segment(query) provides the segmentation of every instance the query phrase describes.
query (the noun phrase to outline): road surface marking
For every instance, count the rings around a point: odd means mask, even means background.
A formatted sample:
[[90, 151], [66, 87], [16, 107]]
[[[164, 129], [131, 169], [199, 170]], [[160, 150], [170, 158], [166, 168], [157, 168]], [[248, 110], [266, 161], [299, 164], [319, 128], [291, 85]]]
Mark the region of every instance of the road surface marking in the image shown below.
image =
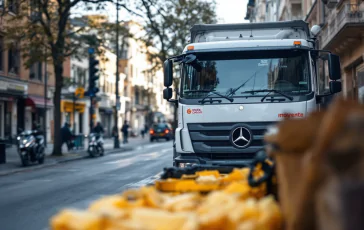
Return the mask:
[[145, 186], [149, 184], [151, 184], [155, 182], [156, 180], [160, 178], [160, 175], [164, 172], [161, 172], [153, 176], [148, 177], [140, 181], [134, 183], [130, 183], [125, 185], [121, 187], [121, 191], [122, 190], [133, 188], [137, 188]]

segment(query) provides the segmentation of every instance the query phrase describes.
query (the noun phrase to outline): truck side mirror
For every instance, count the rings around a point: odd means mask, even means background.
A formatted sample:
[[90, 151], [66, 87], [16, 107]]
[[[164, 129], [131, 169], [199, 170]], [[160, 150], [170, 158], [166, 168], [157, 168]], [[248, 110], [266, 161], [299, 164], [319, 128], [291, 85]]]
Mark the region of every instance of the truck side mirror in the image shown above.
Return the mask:
[[330, 53], [328, 56], [328, 64], [329, 74], [329, 78], [334, 81], [341, 79], [341, 69], [340, 60], [339, 56], [335, 55]]
[[330, 93], [333, 94], [337, 93], [342, 91], [342, 83], [339, 81], [330, 81], [329, 83]]
[[163, 91], [163, 98], [166, 100], [168, 100], [172, 98], [172, 93], [173, 95], [172, 88], [165, 88]]
[[166, 87], [170, 87], [173, 83], [173, 61], [171, 60], [166, 60], [164, 63], [164, 86]]

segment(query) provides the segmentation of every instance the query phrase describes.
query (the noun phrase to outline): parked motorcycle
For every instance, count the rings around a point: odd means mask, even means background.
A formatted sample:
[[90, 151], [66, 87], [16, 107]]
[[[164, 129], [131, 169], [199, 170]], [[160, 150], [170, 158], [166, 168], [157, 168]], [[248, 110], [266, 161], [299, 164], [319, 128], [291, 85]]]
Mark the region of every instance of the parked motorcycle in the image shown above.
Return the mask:
[[102, 137], [100, 134], [92, 133], [89, 135], [89, 139], [88, 152], [90, 156], [90, 157], [103, 156], [104, 154], [104, 148], [103, 146], [104, 142]]
[[38, 131], [32, 130], [28, 130], [30, 131], [24, 131], [19, 134], [17, 138], [18, 142], [18, 153], [20, 157], [23, 166], [28, 166], [30, 162], [37, 162], [40, 164], [44, 164], [45, 154], [44, 136], [40, 133]]

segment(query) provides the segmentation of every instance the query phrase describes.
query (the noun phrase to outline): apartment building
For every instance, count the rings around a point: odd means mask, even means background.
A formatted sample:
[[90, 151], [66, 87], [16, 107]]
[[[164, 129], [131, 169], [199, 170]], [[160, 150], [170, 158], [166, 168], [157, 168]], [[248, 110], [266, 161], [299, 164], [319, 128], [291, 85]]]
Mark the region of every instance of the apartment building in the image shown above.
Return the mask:
[[320, 48], [322, 49], [329, 50], [339, 55], [341, 59], [343, 90], [343, 94], [349, 98], [357, 99], [362, 102], [364, 102], [364, 41], [364, 3], [358, 0], [332, 1], [319, 1], [317, 4], [318, 17], [322, 30], [320, 34]]
[[[5, 27], [9, 26], [10, 20], [12, 16], [20, 12], [18, 1], [2, 1], [2, 6], [8, 6], [10, 13], [3, 16], [0, 25], [0, 139], [5, 139], [12, 142], [20, 129], [24, 130], [33, 128], [31, 124], [38, 123], [42, 129], [46, 131], [47, 135], [47, 141], [52, 141], [54, 137], [53, 124], [53, 97], [55, 81], [55, 77], [52, 64], [50, 62], [40, 61], [27, 68], [25, 66], [26, 61], [23, 57], [24, 52], [30, 52], [29, 47], [24, 48], [20, 42], [11, 43], [10, 47], [5, 32]], [[70, 61], [68, 58], [64, 64], [64, 71], [63, 76], [70, 77]]]
[[125, 114], [125, 102], [126, 100], [123, 95], [124, 84], [125, 74], [120, 72], [119, 75], [119, 81], [118, 85], [119, 87], [120, 103], [121, 101], [120, 108], [117, 112], [115, 109], [116, 105], [116, 58], [116, 54], [105, 48], [104, 56], [100, 61], [100, 65], [101, 73], [99, 81], [99, 86], [100, 90], [99, 94], [100, 100], [98, 103], [97, 118], [103, 125], [105, 130], [105, 136], [112, 137], [112, 129], [115, 125], [114, 120], [114, 113], [117, 113], [118, 119], [118, 127], [121, 128], [123, 119]]
[[[356, 99], [364, 103], [364, 36], [364, 3], [360, 0], [272, 0], [276, 2], [277, 10], [277, 16], [275, 20], [267, 7], [266, 14], [266, 21], [280, 21], [300, 19], [308, 22], [310, 27], [314, 25], [320, 25], [322, 29], [319, 36], [317, 47], [324, 50], [328, 50], [340, 56], [342, 69], [343, 95], [349, 98]], [[248, 4], [247, 17], [252, 21], [258, 21], [253, 18], [262, 18], [262, 16], [252, 14], [252, 12], [263, 12], [257, 10], [258, 6], [255, 1], [250, 0]], [[328, 71], [320, 67], [321, 84], [323, 87], [320, 91], [327, 91], [328, 87], [329, 79], [327, 75]]]

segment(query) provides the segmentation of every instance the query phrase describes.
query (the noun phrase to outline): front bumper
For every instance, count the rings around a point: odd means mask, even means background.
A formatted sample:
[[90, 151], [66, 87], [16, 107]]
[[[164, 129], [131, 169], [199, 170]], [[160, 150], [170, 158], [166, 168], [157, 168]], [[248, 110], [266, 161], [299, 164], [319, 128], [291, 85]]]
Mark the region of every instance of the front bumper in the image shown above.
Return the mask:
[[181, 155], [174, 158], [174, 164], [177, 166], [181, 164], [181, 163], [185, 164], [198, 165], [221, 166], [243, 167], [250, 165], [254, 158], [244, 159], [222, 159], [216, 160], [199, 157], [195, 155]]

